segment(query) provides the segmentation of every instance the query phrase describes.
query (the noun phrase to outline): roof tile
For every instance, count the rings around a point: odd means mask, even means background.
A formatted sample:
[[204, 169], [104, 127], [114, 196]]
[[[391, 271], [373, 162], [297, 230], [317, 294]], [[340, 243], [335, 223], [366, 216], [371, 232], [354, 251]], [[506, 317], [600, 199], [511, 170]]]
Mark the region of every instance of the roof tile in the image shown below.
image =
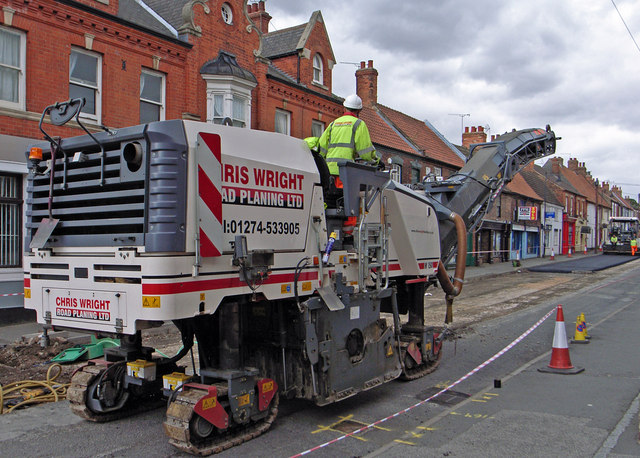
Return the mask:
[[519, 194], [523, 196], [531, 198], [536, 200], [543, 201], [544, 199], [533, 190], [519, 172], [513, 178], [511, 182], [506, 185], [506, 190], [509, 192]]
[[464, 163], [463, 159], [444, 141], [441, 137], [422, 121], [393, 109], [377, 103], [376, 107], [382, 115], [392, 123], [401, 136], [413, 143], [418, 151], [426, 157], [458, 168], [462, 167]]

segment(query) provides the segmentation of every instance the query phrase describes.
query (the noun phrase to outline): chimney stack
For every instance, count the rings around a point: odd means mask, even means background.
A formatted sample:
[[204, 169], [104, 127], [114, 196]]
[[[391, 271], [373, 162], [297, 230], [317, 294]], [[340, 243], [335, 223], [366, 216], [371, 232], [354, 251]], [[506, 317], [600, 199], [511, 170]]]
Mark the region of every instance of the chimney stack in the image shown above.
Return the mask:
[[247, 5], [247, 11], [249, 15], [249, 18], [253, 21], [255, 25], [263, 34], [267, 34], [268, 32], [269, 23], [272, 18], [265, 10], [265, 4], [264, 0], [260, 0], [259, 2], [250, 4]]
[[364, 107], [370, 107], [377, 104], [377, 83], [378, 71], [373, 66], [373, 60], [369, 60], [366, 67], [364, 61], [360, 61], [360, 68], [356, 72], [356, 93], [362, 99]]
[[465, 131], [462, 135], [462, 146], [469, 148], [472, 144], [486, 143], [487, 139], [487, 135], [484, 131], [484, 126], [474, 126], [469, 129], [469, 127], [465, 127]]
[[551, 159], [552, 169], [552, 173], [555, 175], [560, 175], [560, 170], [562, 166], [563, 168], [563, 158], [559, 157], [554, 157], [552, 158]]
[[575, 172], [578, 170], [579, 164], [576, 158], [571, 158], [568, 160], [567, 167], [568, 169], [574, 172]]
[[611, 189], [611, 191], [617, 195], [618, 197], [622, 198], [622, 193], [621, 188], [620, 188], [616, 185], [614, 185]]

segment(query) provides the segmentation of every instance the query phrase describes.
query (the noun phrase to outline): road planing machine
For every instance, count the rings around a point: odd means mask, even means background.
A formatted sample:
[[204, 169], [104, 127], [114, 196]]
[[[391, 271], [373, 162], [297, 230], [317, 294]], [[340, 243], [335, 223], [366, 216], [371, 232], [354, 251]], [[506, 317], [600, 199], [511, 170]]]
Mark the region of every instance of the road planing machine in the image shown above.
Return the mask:
[[[397, 379], [414, 380], [438, 367], [454, 298], [463, 289], [467, 232], [477, 226], [506, 183], [528, 162], [554, 153], [556, 138], [550, 128], [514, 131], [472, 147], [464, 168], [442, 181], [428, 180], [410, 187], [391, 180], [389, 173], [359, 162], [339, 162], [342, 189], [337, 189], [322, 158], [301, 140], [275, 133], [185, 120], [171, 120], [91, 133], [81, 121], [82, 98], [47, 106], [39, 126], [46, 140], [29, 149], [24, 266], [25, 307], [34, 310], [45, 329], [74, 329], [120, 338], [120, 346], [106, 349], [104, 358], [92, 360], [73, 375], [68, 395], [73, 412], [89, 421], [108, 422], [167, 402], [164, 430], [172, 445], [190, 454], [214, 454], [265, 432], [276, 418], [280, 399], [302, 398], [323, 406]], [[171, 321], [180, 332], [183, 347], [173, 356], [165, 356], [142, 344], [143, 332]], [[445, 326], [425, 323], [424, 297], [428, 288], [442, 287], [446, 296]], [[51, 137], [42, 126], [46, 114], [55, 126], [74, 119], [87, 134], [70, 138]], [[444, 267], [455, 258], [455, 272], [451, 277]]]

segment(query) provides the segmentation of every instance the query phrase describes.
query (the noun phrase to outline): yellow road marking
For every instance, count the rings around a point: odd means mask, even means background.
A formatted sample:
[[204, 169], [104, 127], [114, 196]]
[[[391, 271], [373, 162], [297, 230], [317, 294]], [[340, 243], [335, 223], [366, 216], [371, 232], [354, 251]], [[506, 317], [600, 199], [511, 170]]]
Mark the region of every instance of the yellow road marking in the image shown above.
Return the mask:
[[403, 444], [415, 446], [416, 444], [412, 442], [402, 440], [398, 439], [397, 438], [394, 442]]

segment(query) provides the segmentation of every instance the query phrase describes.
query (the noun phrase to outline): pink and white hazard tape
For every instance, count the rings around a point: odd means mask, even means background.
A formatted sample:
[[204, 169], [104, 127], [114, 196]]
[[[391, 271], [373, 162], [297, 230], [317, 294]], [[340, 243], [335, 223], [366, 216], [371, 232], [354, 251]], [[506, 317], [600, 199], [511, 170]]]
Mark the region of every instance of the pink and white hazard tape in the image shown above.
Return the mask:
[[292, 458], [303, 456], [347, 438], [374, 427], [386, 421], [408, 412], [413, 409], [426, 403], [454, 387], [491, 363], [503, 355], [520, 342], [539, 326], [550, 316], [556, 311], [557, 307], [550, 311], [526, 331], [497, 353], [457, 380], [450, 385], [431, 396], [403, 410], [361, 428], [357, 430], [339, 437], [327, 442], [292, 456]]
[[0, 294], [0, 297], [16, 296], [20, 296], [24, 294], [23, 292], [19, 292], [21, 293], [16, 293]]

